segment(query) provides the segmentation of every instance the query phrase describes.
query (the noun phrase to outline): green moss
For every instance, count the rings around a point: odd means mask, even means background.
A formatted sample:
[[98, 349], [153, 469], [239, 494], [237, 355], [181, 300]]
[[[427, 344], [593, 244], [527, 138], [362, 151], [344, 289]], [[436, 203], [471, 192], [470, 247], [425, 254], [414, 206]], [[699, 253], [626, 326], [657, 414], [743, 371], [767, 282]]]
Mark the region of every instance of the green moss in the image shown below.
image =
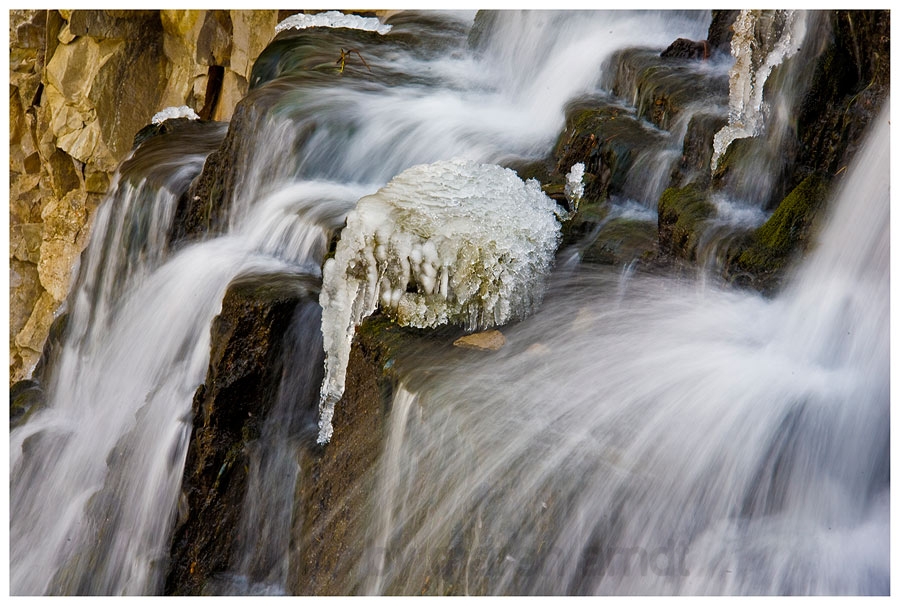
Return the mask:
[[747, 247], [738, 254], [732, 273], [749, 273], [754, 284], [764, 291], [772, 291], [780, 279], [780, 273], [794, 255], [806, 249], [808, 245], [811, 231], [818, 212], [827, 194], [828, 179], [815, 174], [803, 180], [779, 205], [772, 215], [752, 236]]
[[696, 185], [692, 184], [682, 188], [668, 188], [661, 195], [658, 206], [658, 227], [660, 252], [689, 260], [694, 260], [701, 229], [701, 224], [715, 212], [715, 208], [708, 200], [706, 190]]

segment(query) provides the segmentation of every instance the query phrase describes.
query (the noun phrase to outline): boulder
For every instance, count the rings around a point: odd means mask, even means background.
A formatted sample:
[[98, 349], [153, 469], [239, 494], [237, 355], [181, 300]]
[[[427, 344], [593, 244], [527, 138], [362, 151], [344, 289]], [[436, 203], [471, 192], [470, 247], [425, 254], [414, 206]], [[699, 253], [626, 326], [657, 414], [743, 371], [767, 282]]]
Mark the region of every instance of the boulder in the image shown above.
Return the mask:
[[684, 38], [677, 38], [671, 45], [661, 52], [660, 57], [665, 58], [673, 58], [697, 60], [701, 59], [705, 60], [709, 58], [710, 54], [710, 44], [707, 40], [694, 41]]

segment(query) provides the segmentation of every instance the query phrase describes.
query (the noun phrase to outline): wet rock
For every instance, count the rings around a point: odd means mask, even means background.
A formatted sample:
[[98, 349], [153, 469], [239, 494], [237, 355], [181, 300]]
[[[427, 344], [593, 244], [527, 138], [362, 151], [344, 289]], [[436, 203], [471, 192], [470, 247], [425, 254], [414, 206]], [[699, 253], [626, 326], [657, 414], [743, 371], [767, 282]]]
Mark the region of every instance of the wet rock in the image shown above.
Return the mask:
[[662, 134], [648, 128], [635, 118], [634, 113], [623, 106], [601, 100], [573, 105], [567, 112], [566, 129], [557, 143], [555, 155], [558, 161], [551, 179], [559, 186], [564, 182], [565, 176], [574, 164], [581, 162], [585, 165], [583, 204], [605, 200], [611, 195], [622, 191], [629, 172], [640, 149], [658, 144], [662, 138]]
[[663, 58], [673, 58], [697, 60], [702, 59], [709, 59], [711, 46], [707, 40], [695, 41], [684, 38], [678, 38], [659, 55]]
[[165, 584], [165, 594], [199, 595], [208, 581], [216, 574], [227, 570], [247, 485], [248, 444], [259, 436], [261, 425], [274, 402], [281, 377], [284, 338], [297, 306], [306, 295], [308, 286], [295, 277], [267, 277], [235, 280], [225, 294], [220, 315], [213, 321], [210, 360], [206, 381], [197, 389], [192, 406], [193, 426], [184, 471], [182, 489], [186, 495], [187, 519], [175, 532], [171, 550], [171, 560]]
[[44, 403], [44, 394], [38, 382], [30, 380], [24, 380], [14, 383], [10, 388], [10, 406], [9, 415], [10, 429], [13, 429], [25, 423], [30, 416], [38, 409], [42, 407]]
[[727, 108], [728, 100], [728, 79], [724, 73], [701, 69], [697, 62], [689, 61], [662, 60], [658, 53], [650, 49], [632, 48], [617, 52], [610, 59], [605, 84], [617, 97], [634, 101], [638, 118], [643, 118], [663, 129], [670, 129], [681, 115], [688, 111], [691, 105], [702, 99], [704, 106], [717, 105]]
[[380, 354], [377, 342], [359, 334], [351, 351], [344, 394], [335, 409], [333, 434], [327, 447], [310, 450], [311, 456], [303, 458], [295, 506], [292, 559], [290, 579], [294, 580], [289, 592], [298, 595], [350, 595], [362, 593], [364, 578], [358, 568], [366, 546], [358, 541], [370, 521], [366, 513], [369, 495], [374, 491], [375, 475], [373, 471], [383, 445], [387, 405], [390, 401], [390, 386], [383, 371], [385, 360]]
[[769, 295], [776, 292], [784, 275], [784, 270], [794, 257], [806, 251], [811, 245], [813, 229], [818, 213], [828, 194], [829, 179], [815, 173], [806, 178], [781, 202], [768, 220], [732, 251], [724, 272], [725, 278], [741, 286], [753, 288]]
[[670, 188], [664, 191], [659, 201], [658, 212], [659, 251], [661, 255], [692, 261], [696, 260], [696, 248], [702, 231], [702, 222], [714, 214], [715, 210], [713, 206], [708, 200], [706, 190], [695, 185], [690, 185], [683, 188]]
[[838, 10], [827, 13], [827, 38], [830, 42], [818, 58], [814, 66], [815, 73], [809, 91], [802, 100], [797, 111], [797, 133], [799, 141], [797, 159], [800, 171], [820, 171], [834, 175], [846, 164], [859, 146], [866, 131], [890, 92], [890, 12], [882, 10], [868, 11]]
[[454, 341], [453, 345], [458, 348], [482, 351], [496, 351], [502, 348], [506, 343], [506, 339], [502, 332], [498, 330], [490, 330], [463, 336]]
[[712, 19], [708, 30], [707, 41], [713, 52], [730, 54], [730, 47], [732, 38], [734, 33], [732, 27], [736, 19], [740, 12], [739, 10], [712, 10]]
[[711, 176], [709, 168], [713, 151], [714, 134], [727, 124], [727, 117], [722, 113], [694, 113], [689, 122], [684, 136], [681, 159], [672, 176], [672, 186], [678, 186], [690, 183], [709, 185]]

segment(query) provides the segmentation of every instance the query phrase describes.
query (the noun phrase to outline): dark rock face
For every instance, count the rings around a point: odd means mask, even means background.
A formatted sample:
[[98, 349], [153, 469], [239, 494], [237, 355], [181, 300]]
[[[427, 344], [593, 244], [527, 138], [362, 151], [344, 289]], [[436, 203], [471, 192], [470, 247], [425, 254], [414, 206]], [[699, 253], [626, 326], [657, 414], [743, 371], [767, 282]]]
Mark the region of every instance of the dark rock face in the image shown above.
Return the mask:
[[193, 404], [193, 428], [184, 470], [182, 511], [187, 508], [173, 538], [170, 565], [165, 585], [165, 594], [201, 594], [205, 584], [215, 573], [226, 570], [231, 556], [235, 531], [247, 485], [247, 444], [259, 435], [260, 427], [276, 396], [282, 372], [283, 339], [296, 309], [308, 292], [296, 277], [269, 277], [239, 280], [232, 284], [225, 296], [221, 314], [213, 321], [210, 363], [206, 381], [196, 392]]
[[359, 541], [369, 520], [367, 503], [375, 478], [372, 470], [381, 452], [387, 407], [390, 400], [390, 387], [383, 372], [383, 360], [375, 343], [365, 337], [356, 340], [351, 351], [344, 394], [336, 406], [333, 422], [334, 430], [331, 441], [323, 448], [316, 448], [312, 456], [305, 458], [295, 506], [294, 529], [296, 556], [291, 566], [294, 586], [290, 587], [291, 593], [302, 595], [344, 595], [361, 593], [364, 574], [358, 568], [365, 545]]
[[708, 59], [710, 55], [710, 46], [707, 40], [695, 41], [683, 38], [678, 38], [659, 55], [663, 58], [675, 58], [696, 60], [701, 59]]
[[839, 10], [828, 13], [829, 43], [815, 65], [815, 74], [811, 88], [801, 103], [797, 115], [797, 132], [799, 143], [797, 162], [802, 172], [822, 171], [833, 175], [843, 167], [860, 144], [867, 127], [877, 114], [890, 89], [890, 11], [857, 11]]
[[247, 152], [241, 146], [242, 137], [252, 129], [256, 128], [256, 118], [258, 114], [248, 97], [238, 103], [221, 146], [207, 156], [203, 170], [190, 186], [186, 196], [180, 199], [173, 223], [174, 227], [170, 242], [189, 241], [207, 233], [214, 233], [223, 229], [228, 205], [235, 192], [236, 184], [240, 177], [240, 154]]
[[707, 41], [712, 51], [721, 53], [730, 54], [730, 46], [733, 33], [732, 25], [740, 12], [739, 10], [712, 10], [712, 20], [708, 32]]

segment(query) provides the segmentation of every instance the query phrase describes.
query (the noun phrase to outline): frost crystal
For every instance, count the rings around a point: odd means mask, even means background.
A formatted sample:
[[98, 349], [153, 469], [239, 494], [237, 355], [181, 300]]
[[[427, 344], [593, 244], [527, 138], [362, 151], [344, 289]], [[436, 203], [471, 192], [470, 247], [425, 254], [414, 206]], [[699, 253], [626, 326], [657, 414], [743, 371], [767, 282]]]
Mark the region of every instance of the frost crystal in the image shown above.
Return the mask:
[[[798, 52], [795, 39], [802, 38], [804, 25], [801, 20], [795, 19], [794, 11], [769, 11], [771, 19], [762, 19], [766, 11], [754, 10], [742, 10], [734, 24], [731, 51], [736, 60], [729, 73], [729, 123], [714, 135], [711, 169], [715, 172], [719, 161], [733, 141], [740, 138], [754, 137], [761, 134], [765, 125], [767, 109], [763, 96], [766, 81], [774, 68]], [[765, 29], [768, 23], [771, 30]], [[762, 28], [763, 34], [757, 33]]]
[[179, 107], [167, 107], [154, 115], [151, 121], [154, 124], [160, 124], [166, 120], [171, 119], [184, 117], [193, 120], [199, 119], [199, 115], [195, 113], [193, 109], [187, 106], [181, 106]]
[[386, 34], [392, 29], [391, 25], [382, 24], [377, 18], [366, 18], [356, 15], [348, 15], [335, 10], [322, 13], [310, 14], [297, 13], [288, 17], [276, 25], [276, 33], [289, 29], [302, 29], [314, 27], [342, 28], [374, 31], [380, 34]]
[[566, 198], [569, 202], [570, 206], [573, 211], [577, 210], [580, 201], [583, 196], [584, 192], [583, 176], [585, 167], [583, 163], [576, 163], [571, 168], [566, 177], [565, 194]]
[[351, 344], [357, 325], [379, 307], [401, 325], [425, 328], [451, 323], [473, 330], [498, 325], [530, 314], [540, 301], [560, 235], [557, 215], [562, 210], [542, 192], [536, 180], [522, 181], [515, 172], [498, 166], [455, 160], [408, 168], [375, 194], [362, 198], [349, 214], [334, 256], [324, 264], [320, 302], [323, 309], [322, 328], [326, 355], [325, 374], [320, 397], [319, 444], [331, 440], [333, 408], [343, 392]]

